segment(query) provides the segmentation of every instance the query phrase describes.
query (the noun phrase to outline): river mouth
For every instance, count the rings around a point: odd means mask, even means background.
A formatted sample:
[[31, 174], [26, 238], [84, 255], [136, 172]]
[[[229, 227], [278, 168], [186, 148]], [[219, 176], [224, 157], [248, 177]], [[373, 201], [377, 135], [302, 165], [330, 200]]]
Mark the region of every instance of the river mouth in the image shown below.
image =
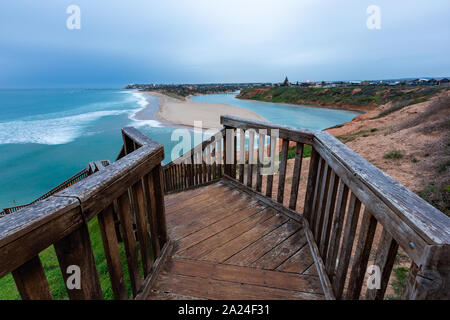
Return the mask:
[[[120, 128], [128, 126], [135, 127], [164, 146], [165, 152], [164, 164], [170, 162], [173, 157], [171, 152], [180, 141], [172, 140], [172, 135], [175, 129], [183, 129], [193, 133], [193, 129], [159, 122], [156, 118], [159, 99], [150, 97], [140, 92], [128, 90], [4, 90], [0, 92], [0, 101], [3, 108], [0, 117], [0, 125], [3, 129], [0, 138], [0, 182], [0, 208], [14, 206], [32, 201], [85, 167], [90, 161], [103, 160], [114, 161], [121, 148], [122, 142]], [[241, 100], [236, 98], [237, 93], [225, 93], [190, 97], [195, 101], [227, 104], [250, 110], [272, 123], [311, 129], [323, 129], [351, 121], [358, 113], [348, 111]], [[142, 120], [137, 119], [136, 114], [144, 109], [150, 114], [152, 119]], [[209, 135], [203, 135], [201, 139], [207, 139]]]
[[263, 102], [252, 100], [244, 100], [236, 98], [238, 93], [227, 93], [203, 95], [190, 97], [191, 100], [199, 102], [228, 104], [253, 111], [262, 117], [275, 124], [284, 125], [303, 128], [317, 130], [322, 130], [342, 124], [350, 121], [362, 114], [361, 112], [346, 110], [341, 110], [323, 107], [317, 107], [279, 103]]

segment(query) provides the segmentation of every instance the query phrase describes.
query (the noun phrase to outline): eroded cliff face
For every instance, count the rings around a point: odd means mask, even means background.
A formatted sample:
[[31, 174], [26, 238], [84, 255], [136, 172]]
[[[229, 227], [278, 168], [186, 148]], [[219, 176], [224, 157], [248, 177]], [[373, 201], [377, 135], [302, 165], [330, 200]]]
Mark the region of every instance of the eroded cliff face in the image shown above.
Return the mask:
[[355, 110], [367, 112], [374, 110], [379, 106], [392, 102], [399, 102], [403, 101], [409, 104], [423, 102], [438, 93], [444, 90], [444, 88], [435, 86], [413, 87], [404, 87], [400, 86], [396, 87], [386, 86], [367, 86], [355, 87], [349, 86], [347, 87], [325, 88], [291, 87], [266, 87], [250, 88], [242, 91], [237, 97], [241, 99], [249, 99], [268, 102], [276, 102], [285, 103], [342, 109]]

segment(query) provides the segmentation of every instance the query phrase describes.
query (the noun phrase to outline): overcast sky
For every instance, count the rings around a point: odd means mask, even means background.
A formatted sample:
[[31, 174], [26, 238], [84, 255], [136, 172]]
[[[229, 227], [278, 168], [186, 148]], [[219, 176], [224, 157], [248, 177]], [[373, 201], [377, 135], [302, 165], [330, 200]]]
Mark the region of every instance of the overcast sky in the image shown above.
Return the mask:
[[[71, 0], [16, 0], [2, 2], [0, 9], [0, 87], [121, 87], [128, 83], [185, 83], [282, 81], [286, 74], [291, 81], [322, 80], [355, 80], [450, 75], [450, 0], [444, 0], [234, 0]], [[66, 25], [68, 5], [78, 5], [81, 10], [81, 29], [69, 30]], [[381, 29], [368, 29], [366, 23], [369, 16], [366, 11], [370, 5], [377, 5], [381, 10]]]

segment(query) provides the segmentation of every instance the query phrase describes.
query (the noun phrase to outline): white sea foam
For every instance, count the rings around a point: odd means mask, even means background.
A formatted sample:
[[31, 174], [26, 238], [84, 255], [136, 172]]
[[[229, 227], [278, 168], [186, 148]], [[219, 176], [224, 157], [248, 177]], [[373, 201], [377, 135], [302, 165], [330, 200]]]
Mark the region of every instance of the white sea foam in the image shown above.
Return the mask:
[[140, 92], [131, 92], [132, 96], [135, 98], [137, 103], [140, 107], [135, 110], [130, 114], [129, 119], [133, 121], [132, 126], [137, 127], [143, 127], [147, 126], [154, 127], [162, 127], [162, 123], [156, 120], [141, 120], [137, 118], [136, 119], [136, 114], [140, 111], [146, 108], [149, 104], [149, 103], [144, 94]]
[[89, 123], [97, 120], [102, 117], [119, 115], [129, 112], [128, 110], [112, 110], [110, 111], [97, 111], [71, 116], [48, 119], [36, 120], [20, 120], [0, 123], [0, 144], [17, 144], [32, 143], [52, 145], [63, 144], [69, 143], [82, 135], [85, 128]]
[[[103, 104], [99, 103], [93, 104], [79, 109], [80, 113], [88, 109], [96, 109], [98, 111], [86, 112], [76, 115], [72, 115], [68, 116], [63, 113], [56, 113], [49, 115], [40, 115], [30, 119], [19, 120], [4, 122], [0, 122], [0, 144], [20, 144], [31, 143], [51, 145], [65, 144], [73, 141], [83, 135], [90, 134], [85, 130], [89, 124], [103, 117], [126, 114], [132, 122], [131, 125], [135, 127], [162, 127], [162, 124], [156, 120], [140, 120], [135, 117], [136, 113], [146, 108], [149, 104], [143, 93], [137, 92], [126, 92], [132, 94], [130, 99], [125, 100], [128, 109], [120, 110], [106, 110], [103, 108], [110, 108], [115, 106], [117, 102]], [[138, 104], [136, 108], [130, 107], [129, 102]], [[50, 118], [43, 118], [46, 116], [50, 116]]]

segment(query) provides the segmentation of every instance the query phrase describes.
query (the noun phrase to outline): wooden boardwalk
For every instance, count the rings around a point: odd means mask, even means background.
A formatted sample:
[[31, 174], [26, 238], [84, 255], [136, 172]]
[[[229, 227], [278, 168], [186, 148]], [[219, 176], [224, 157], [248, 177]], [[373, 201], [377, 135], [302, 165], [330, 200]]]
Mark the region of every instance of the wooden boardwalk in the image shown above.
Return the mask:
[[[326, 132], [294, 128], [222, 115], [223, 129], [170, 163], [163, 165], [164, 147], [133, 128], [122, 128], [123, 145], [115, 162], [63, 190], [0, 219], [0, 279], [11, 273], [22, 299], [52, 299], [52, 293], [39, 254], [50, 246], [54, 247], [65, 283], [69, 282], [70, 274], [65, 272], [70, 265], [77, 265], [83, 273], [80, 290], [66, 289], [70, 300], [104, 299], [96, 260], [105, 258], [114, 299], [315, 299], [380, 300], [388, 297], [388, 291], [399, 255], [410, 265], [401, 299], [449, 299], [450, 219], [445, 215], [378, 169]], [[95, 255], [87, 222], [98, 220], [105, 257]], [[373, 264], [379, 267], [380, 285], [376, 289], [366, 286], [368, 278], [367, 267]], [[295, 158], [292, 172], [287, 169], [290, 142], [295, 143]], [[303, 159], [307, 146], [312, 151], [308, 164]], [[129, 273], [129, 282], [125, 283], [124, 271]], [[281, 153], [276, 151], [281, 141]]]
[[150, 299], [324, 299], [323, 292], [303, 229], [301, 225], [225, 182], [221, 181], [199, 188], [165, 196], [168, 235], [174, 242], [174, 249], [164, 269], [159, 276], [149, 296]]

